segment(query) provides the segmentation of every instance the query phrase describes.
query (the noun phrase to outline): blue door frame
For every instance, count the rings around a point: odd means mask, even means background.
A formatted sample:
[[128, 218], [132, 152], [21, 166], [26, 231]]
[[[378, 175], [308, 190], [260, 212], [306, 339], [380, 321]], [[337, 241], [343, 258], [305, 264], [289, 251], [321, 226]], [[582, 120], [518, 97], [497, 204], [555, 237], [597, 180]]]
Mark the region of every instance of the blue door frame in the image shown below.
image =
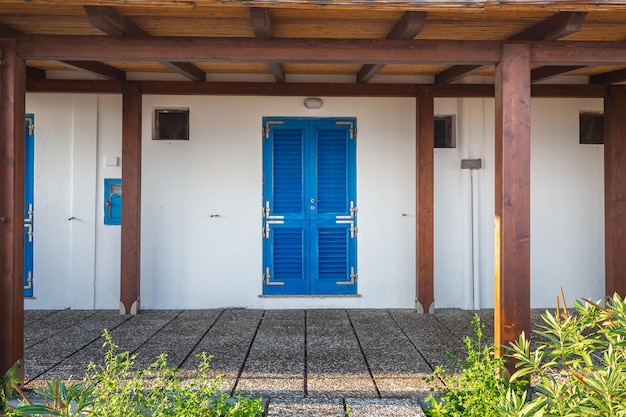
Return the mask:
[[264, 181], [263, 230], [264, 247], [263, 294], [357, 294], [357, 282], [356, 167], [356, 120], [351, 118], [263, 118], [264, 127], [263, 150]]
[[34, 114], [26, 114], [25, 125], [25, 168], [24, 199], [24, 297], [34, 297], [33, 271], [33, 251], [34, 229]]

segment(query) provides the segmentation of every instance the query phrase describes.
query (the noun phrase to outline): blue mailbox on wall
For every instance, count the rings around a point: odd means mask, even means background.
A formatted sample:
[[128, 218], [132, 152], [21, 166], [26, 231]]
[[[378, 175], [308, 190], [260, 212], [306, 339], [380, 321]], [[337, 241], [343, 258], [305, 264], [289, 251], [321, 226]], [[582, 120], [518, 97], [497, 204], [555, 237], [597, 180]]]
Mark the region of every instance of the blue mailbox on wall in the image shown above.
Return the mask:
[[121, 215], [122, 193], [122, 183], [120, 178], [104, 178], [104, 225], [121, 225]]

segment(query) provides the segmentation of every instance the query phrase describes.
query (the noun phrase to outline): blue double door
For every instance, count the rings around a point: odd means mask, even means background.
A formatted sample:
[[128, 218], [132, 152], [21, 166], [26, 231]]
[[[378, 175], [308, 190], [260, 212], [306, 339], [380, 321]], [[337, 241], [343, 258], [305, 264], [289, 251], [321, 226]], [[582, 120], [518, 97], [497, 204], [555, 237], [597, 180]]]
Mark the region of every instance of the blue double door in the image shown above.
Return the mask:
[[358, 274], [357, 263], [357, 239], [358, 233], [356, 195], [356, 120], [352, 118], [263, 118], [263, 140], [264, 174], [263, 237], [264, 245], [263, 294], [307, 295], [324, 294], [356, 294]]

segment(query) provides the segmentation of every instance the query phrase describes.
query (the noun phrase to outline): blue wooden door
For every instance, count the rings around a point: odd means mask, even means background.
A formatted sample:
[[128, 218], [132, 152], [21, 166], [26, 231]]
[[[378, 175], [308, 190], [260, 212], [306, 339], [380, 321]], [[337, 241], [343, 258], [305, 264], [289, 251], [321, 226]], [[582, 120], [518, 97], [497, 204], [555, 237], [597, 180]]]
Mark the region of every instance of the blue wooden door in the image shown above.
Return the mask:
[[34, 132], [34, 114], [27, 114], [25, 121], [25, 179], [24, 188], [25, 192], [24, 199], [24, 297], [33, 297], [34, 293], [33, 282], [33, 251], [34, 229]]
[[263, 284], [265, 294], [354, 294], [357, 290], [356, 240], [357, 234], [356, 213], [356, 121], [351, 118], [264, 118], [264, 198], [263, 217], [264, 261]]

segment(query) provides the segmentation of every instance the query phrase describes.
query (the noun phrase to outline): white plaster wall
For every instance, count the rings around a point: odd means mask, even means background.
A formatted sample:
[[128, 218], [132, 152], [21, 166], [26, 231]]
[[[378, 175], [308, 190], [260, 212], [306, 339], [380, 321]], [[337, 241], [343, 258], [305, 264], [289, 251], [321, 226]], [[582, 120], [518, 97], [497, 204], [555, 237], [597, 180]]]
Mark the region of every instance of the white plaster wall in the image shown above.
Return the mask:
[[567, 300], [586, 298], [599, 301], [604, 298], [604, 224], [603, 145], [579, 145], [579, 111], [603, 111], [602, 99], [592, 100], [534, 99], [531, 104], [531, 299], [533, 307], [555, 306], [555, 298], [562, 286]]
[[[412, 307], [414, 303], [414, 229], [415, 225], [414, 176], [415, 100], [325, 98], [323, 109], [315, 111], [307, 110], [302, 105], [303, 98], [217, 97], [188, 97], [146, 96], [144, 100], [142, 190], [142, 271], [141, 294], [143, 308], [202, 308], [232, 306], [263, 308], [344, 307]], [[357, 118], [357, 189], [359, 212], [359, 298], [261, 298], [262, 241], [261, 236], [262, 179], [262, 148], [261, 129], [263, 116], [298, 116], [315, 117], [352, 116]], [[190, 142], [167, 142], [150, 140], [153, 108], [168, 107], [190, 107]]]
[[121, 148], [121, 95], [69, 94], [29, 94], [26, 98], [26, 112], [35, 114], [35, 227], [34, 248], [34, 298], [25, 300], [25, 308], [34, 309], [60, 308], [89, 309], [97, 308], [116, 309], [119, 302], [119, 226], [108, 229], [103, 225], [103, 177], [108, 176], [120, 176], [120, 168], [103, 168], [103, 155], [115, 154], [119, 156]]
[[[568, 301], [585, 297], [597, 300], [604, 298], [604, 282], [603, 145], [579, 145], [579, 112], [584, 111], [602, 111], [602, 100], [576, 99], [532, 99], [531, 107], [531, 307], [536, 308], [553, 307], [561, 286]], [[457, 149], [439, 149], [435, 152], [435, 308], [455, 307], [468, 308], [493, 308], [494, 238], [494, 104], [494, 99], [459, 99], [455, 100], [436, 100], [435, 114], [457, 114]], [[476, 267], [472, 268], [470, 175], [474, 175], [474, 208], [480, 213], [473, 230], [480, 235], [474, 245]], [[482, 158], [483, 168], [473, 173], [460, 169], [461, 158]], [[476, 271], [477, 278], [472, 278], [472, 270]]]
[[[257, 308], [355, 308], [414, 307], [415, 281], [415, 107], [414, 99], [324, 98], [324, 107], [318, 111], [305, 110], [299, 97], [243, 97], [145, 96], [143, 102], [142, 230], [141, 298], [143, 308], [210, 308], [231, 306]], [[103, 178], [121, 177], [121, 166], [105, 166], [104, 157], [121, 157], [121, 95], [27, 94], [27, 112], [35, 114], [35, 298], [26, 300], [25, 308], [118, 308], [119, 296], [120, 226], [103, 226]], [[261, 295], [262, 116], [357, 117], [357, 163], [359, 297], [345, 298], [322, 297], [274, 298]], [[603, 214], [603, 146], [578, 145], [578, 117], [580, 110], [602, 110], [602, 100], [532, 99], [531, 224], [531, 306], [550, 308], [561, 284], [569, 300], [582, 297], [602, 298], [604, 285]], [[435, 150], [435, 307], [493, 308], [494, 99], [436, 99], [435, 114], [456, 116], [457, 148]], [[152, 113], [155, 107], [190, 107], [190, 142], [151, 141]], [[460, 168], [462, 158], [482, 158], [483, 169], [471, 173]], [[472, 200], [477, 214], [472, 228]], [[472, 229], [475, 237], [472, 258]]]

